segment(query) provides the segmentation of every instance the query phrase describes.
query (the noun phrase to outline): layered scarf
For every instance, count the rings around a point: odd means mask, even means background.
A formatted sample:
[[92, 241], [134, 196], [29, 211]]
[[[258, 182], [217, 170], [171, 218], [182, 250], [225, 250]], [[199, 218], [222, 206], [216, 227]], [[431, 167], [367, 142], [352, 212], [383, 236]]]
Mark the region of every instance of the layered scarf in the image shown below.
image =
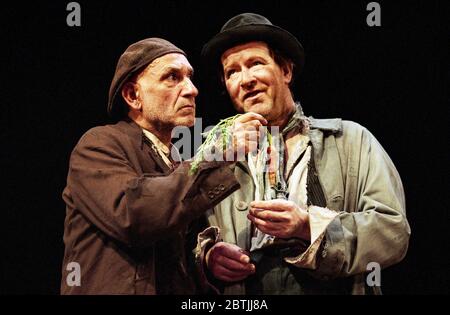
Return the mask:
[[[262, 141], [260, 141], [260, 148], [257, 153], [252, 153], [248, 155], [248, 164], [253, 180], [255, 187], [255, 193], [254, 200], [289, 199], [289, 189], [288, 184], [285, 179], [285, 146], [284, 137], [295, 128], [298, 128], [300, 132], [304, 134], [309, 125], [307, 118], [304, 115], [300, 104], [296, 102], [295, 111], [282, 131], [278, 133], [278, 128], [271, 128], [272, 130], [265, 132]], [[256, 228], [251, 239], [251, 252], [274, 243], [275, 237], [264, 233]]]

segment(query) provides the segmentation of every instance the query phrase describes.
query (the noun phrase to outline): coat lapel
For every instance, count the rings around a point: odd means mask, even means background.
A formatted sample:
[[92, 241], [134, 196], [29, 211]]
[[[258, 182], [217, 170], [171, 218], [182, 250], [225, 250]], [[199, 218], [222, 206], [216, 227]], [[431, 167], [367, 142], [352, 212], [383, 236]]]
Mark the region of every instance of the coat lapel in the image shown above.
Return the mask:
[[117, 126], [123, 133], [127, 135], [132, 148], [136, 148], [136, 149], [140, 154], [142, 160], [143, 172], [155, 172], [155, 166], [153, 163], [160, 169], [162, 173], [166, 174], [172, 171], [166, 164], [157, 152], [157, 151], [154, 145], [144, 134], [141, 127], [133, 121], [128, 119], [118, 122]]
[[144, 143], [143, 149], [146, 154], [152, 158], [162, 171], [162, 172], [166, 174], [171, 172], [172, 171], [170, 167], [166, 164], [157, 151], [157, 150], [154, 143], [152, 142], [142, 133], [142, 140]]
[[313, 148], [313, 155], [315, 167], [321, 187], [326, 199], [326, 206], [330, 209], [337, 211], [341, 211], [343, 207], [343, 195], [344, 191], [342, 170], [340, 164], [340, 158], [336, 143], [335, 137], [327, 137], [324, 140], [324, 132], [335, 134], [342, 132], [342, 121], [338, 119], [315, 120], [314, 118], [311, 122], [311, 127], [309, 135]]

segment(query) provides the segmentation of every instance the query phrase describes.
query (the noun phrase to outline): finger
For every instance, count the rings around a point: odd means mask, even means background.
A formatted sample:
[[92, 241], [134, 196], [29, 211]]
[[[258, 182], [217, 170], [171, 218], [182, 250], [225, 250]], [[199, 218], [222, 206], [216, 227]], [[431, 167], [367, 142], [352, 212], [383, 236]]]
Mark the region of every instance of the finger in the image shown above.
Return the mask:
[[216, 278], [220, 279], [221, 280], [232, 282], [234, 281], [238, 281], [245, 278], [253, 273], [253, 271], [239, 272], [235, 272], [231, 270], [227, 269], [222, 266], [218, 265], [219, 266], [216, 266], [212, 272]]
[[284, 232], [283, 230], [277, 229], [269, 229], [261, 226], [257, 226], [256, 224], [256, 226], [262, 233], [276, 237], [284, 238], [285, 237]]
[[258, 146], [258, 142], [256, 141], [251, 141], [240, 138], [242, 139], [237, 139], [235, 143], [235, 147], [233, 148], [235, 155], [236, 155], [241, 158], [245, 158], [245, 154], [249, 152], [253, 152], [257, 150]]
[[257, 131], [253, 130], [242, 130], [235, 132], [233, 135], [233, 140], [234, 142], [247, 141], [253, 141], [257, 142], [259, 137], [259, 133]]
[[251, 221], [259, 228], [261, 228], [259, 227], [273, 231], [275, 231], [279, 230], [284, 227], [283, 226], [280, 222], [274, 222], [262, 220], [253, 216], [250, 213], [249, 215], [248, 213], [247, 218]]
[[289, 211], [293, 210], [297, 208], [297, 205], [293, 202], [289, 200], [279, 199], [273, 199], [275, 200], [259, 201], [253, 201], [250, 203], [250, 207], [255, 208], [271, 210], [276, 211]]
[[234, 260], [239, 261], [243, 263], [247, 263], [251, 262], [249, 257], [244, 250], [237, 246], [233, 244], [225, 243], [219, 243], [214, 246], [218, 246], [214, 249], [213, 255], [214, 254], [222, 255]]
[[221, 265], [216, 265], [214, 268], [214, 274], [216, 275], [220, 274], [220, 275], [232, 278], [245, 276], [246, 275], [252, 274], [254, 271], [254, 269], [241, 271], [237, 271], [229, 269]]
[[239, 134], [239, 132], [248, 132], [252, 131], [256, 133], [262, 133], [263, 131], [261, 122], [257, 120], [253, 120], [245, 123], [241, 123], [237, 122], [233, 125], [232, 130], [234, 136], [235, 134], [235, 136]]
[[253, 264], [249, 263], [243, 263], [239, 261], [231, 259], [225, 256], [220, 256], [216, 258], [216, 262], [223, 267], [227, 269], [238, 273], [241, 272], [245, 272], [252, 271], [256, 268]]
[[252, 120], [242, 124], [240, 125], [246, 130], [253, 131], [257, 132], [263, 125], [259, 120]]
[[257, 148], [259, 143], [258, 140], [258, 134], [259, 133], [251, 131], [253, 132], [248, 132], [246, 135], [246, 141], [248, 146], [252, 148]]
[[249, 141], [246, 145], [246, 151], [249, 152], [253, 152], [257, 151], [258, 147], [258, 142], [254, 141], [250, 142]]
[[284, 222], [289, 221], [289, 217], [286, 214], [286, 212], [266, 210], [261, 209], [257, 208], [250, 208], [249, 213], [253, 216], [257, 218], [265, 221], [278, 222]]
[[257, 142], [258, 138], [258, 132], [256, 131], [246, 131], [243, 135], [247, 141], [253, 141]]
[[248, 112], [240, 116], [236, 119], [236, 122], [244, 123], [249, 121], [252, 120], [257, 120], [261, 122], [261, 124], [266, 125], [267, 125], [267, 120], [261, 115], [257, 113], [252, 112]]
[[239, 132], [233, 135], [233, 139], [234, 143], [239, 144], [240, 144], [246, 141], [250, 141], [251, 140], [256, 141], [257, 137], [257, 133], [253, 132], [251, 132], [239, 131]]

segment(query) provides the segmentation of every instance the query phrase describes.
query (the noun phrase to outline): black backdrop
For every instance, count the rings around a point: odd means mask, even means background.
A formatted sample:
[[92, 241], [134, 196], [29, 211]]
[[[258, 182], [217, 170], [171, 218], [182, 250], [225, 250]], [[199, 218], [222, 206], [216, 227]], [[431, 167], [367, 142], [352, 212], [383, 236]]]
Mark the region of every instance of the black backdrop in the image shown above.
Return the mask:
[[197, 115], [204, 118], [203, 126], [218, 122], [219, 118], [234, 113], [225, 101], [213, 92], [203, 77], [199, 55], [202, 45], [233, 15], [244, 12], [255, 12], [265, 15], [274, 23], [287, 29], [299, 38], [306, 50], [306, 66], [297, 85], [296, 96], [301, 100], [306, 114], [322, 118], [340, 117], [356, 121], [365, 126], [378, 138], [395, 163], [403, 179], [407, 200], [407, 211], [412, 230], [410, 249], [404, 261], [384, 271], [382, 279], [385, 294], [449, 293], [448, 235], [448, 109], [448, 47], [449, 40], [448, 15], [444, 1], [411, 1], [405, 2], [381, 1], [381, 27], [368, 27], [366, 23], [366, 1], [80, 1], [82, 27], [67, 27], [66, 21], [68, 1], [38, 1], [33, 3], [10, 5], [2, 4], [1, 19], [3, 73], [1, 116], [2, 163], [1, 223], [2, 227], [1, 274], [1, 292], [8, 294], [58, 294], [63, 250], [62, 236], [65, 207], [60, 196], [65, 184], [70, 153], [80, 136], [90, 127], [107, 123], [106, 109], [107, 93], [118, 57], [129, 44], [143, 38], [156, 36], [169, 39], [187, 52], [192, 65], [196, 68], [195, 83], [200, 90]]

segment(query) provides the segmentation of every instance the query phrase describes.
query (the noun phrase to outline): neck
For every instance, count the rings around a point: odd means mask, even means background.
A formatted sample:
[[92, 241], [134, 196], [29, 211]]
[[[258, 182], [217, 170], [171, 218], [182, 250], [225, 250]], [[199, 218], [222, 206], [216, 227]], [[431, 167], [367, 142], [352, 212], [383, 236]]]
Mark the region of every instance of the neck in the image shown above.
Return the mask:
[[156, 136], [162, 143], [168, 147], [170, 147], [171, 139], [172, 129], [167, 127], [160, 123], [151, 123], [146, 120], [141, 116], [142, 117], [133, 117], [133, 115], [129, 115], [130, 118], [138, 125], [142, 128], [150, 132]]
[[269, 120], [268, 123], [269, 126], [278, 126], [280, 129], [280, 131], [284, 129], [288, 123], [295, 111], [295, 104], [293, 100], [286, 104], [291, 104], [288, 106], [286, 106], [286, 110], [277, 117], [272, 120]]
[[164, 145], [170, 148], [171, 140], [171, 130], [167, 131], [162, 130], [158, 128], [154, 128], [151, 126], [146, 127], [140, 126], [155, 135]]

